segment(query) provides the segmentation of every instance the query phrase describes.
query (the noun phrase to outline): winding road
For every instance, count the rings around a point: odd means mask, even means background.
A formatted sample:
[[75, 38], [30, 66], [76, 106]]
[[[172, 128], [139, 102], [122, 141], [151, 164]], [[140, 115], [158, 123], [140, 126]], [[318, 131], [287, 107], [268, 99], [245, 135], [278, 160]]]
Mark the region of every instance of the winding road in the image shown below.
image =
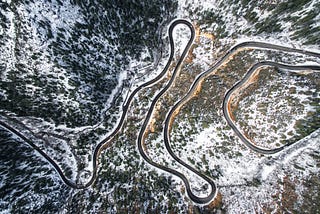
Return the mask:
[[[139, 86], [131, 93], [123, 107], [123, 111], [119, 122], [110, 135], [108, 136], [97, 145], [93, 153], [93, 166], [92, 175], [86, 184], [77, 184], [69, 179], [64, 175], [63, 171], [55, 161], [44, 152], [34, 143], [23, 134], [8, 124], [0, 120], [0, 126], [1, 126], [18, 136], [24, 141], [41, 154], [55, 169], [65, 184], [73, 188], [79, 189], [83, 189], [92, 185], [97, 178], [98, 162], [98, 158], [102, 150], [107, 144], [111, 144], [113, 139], [120, 130], [126, 118], [127, 113], [133, 99], [138, 92], [144, 88], [150, 87], [163, 79], [169, 68], [173, 60], [175, 48], [174, 49], [173, 31], [176, 26], [181, 24], [187, 26], [191, 32], [189, 40], [177, 63], [170, 79], [157, 95], [153, 99], [139, 133], [137, 140], [137, 146], [140, 154], [146, 162], [155, 167], [179, 177], [183, 181], [189, 198], [196, 203], [203, 204], [211, 202], [215, 197], [217, 193], [217, 188], [215, 182], [211, 179], [183, 161], [177, 156], [173, 152], [170, 145], [170, 123], [174, 120], [175, 112], [181, 108], [185, 104], [193, 97], [195, 91], [201, 82], [203, 80], [217, 70], [220, 66], [229, 61], [231, 56], [242, 49], [247, 48], [274, 50], [286, 52], [297, 53], [320, 58], [320, 54], [313, 52], [271, 44], [251, 41], [238, 44], [227, 51], [224, 56], [219, 59], [211, 68], [197, 76], [186, 95], [175, 104], [170, 110], [166, 118], [163, 130], [165, 147], [174, 160], [206, 181], [210, 186], [210, 193], [205, 197], [199, 197], [193, 194], [188, 180], [185, 175], [173, 169], [164, 166], [153, 161], [147, 154], [143, 147], [145, 136], [157, 102], [162, 96], [171, 86], [174, 82], [178, 72], [195, 38], [195, 31], [193, 26], [189, 21], [182, 19], [177, 19], [170, 24], [168, 32], [170, 47], [170, 55], [167, 63], [161, 73], [155, 78]], [[320, 66], [294, 66], [281, 64], [273, 62], [260, 62], [252, 67], [246, 74], [244, 78], [233, 86], [226, 94], [223, 103], [223, 108], [224, 116], [229, 125], [243, 142], [247, 146], [255, 152], [266, 154], [272, 154], [283, 150], [287, 145], [274, 149], [266, 149], [253, 145], [238, 129], [230, 117], [230, 113], [227, 108], [230, 97], [235, 90], [243, 85], [246, 81], [255, 71], [259, 66], [273, 66], [293, 70], [303, 70], [305, 69], [320, 70]]]
[[[210, 184], [211, 190], [210, 194], [206, 197], [199, 197], [193, 194], [191, 190], [189, 181], [183, 174], [173, 169], [166, 167], [155, 162], [149, 157], [144, 150], [143, 146], [145, 134], [147, 129], [155, 107], [157, 102], [162, 96], [171, 86], [173, 84], [179, 69], [191, 46], [195, 37], [195, 31], [192, 24], [185, 20], [177, 20], [172, 23], [181, 24], [185, 24], [189, 28], [191, 32], [191, 36], [177, 64], [169, 81], [161, 91], [156, 95], [151, 104], [147, 113], [145, 120], [139, 133], [137, 143], [140, 154], [149, 164], [162, 170], [170, 173], [180, 178], [184, 182], [186, 189], [188, 195], [191, 200], [197, 203], [201, 203], [201, 204], [210, 202], [215, 196], [217, 191], [215, 184], [211, 179], [190, 166], [177, 157], [172, 151], [168, 149], [169, 148], [166, 139], [164, 141], [169, 153], [176, 161], [185, 167], [192, 171], [205, 180]], [[172, 44], [171, 43], [173, 40], [172, 35], [172, 31], [169, 30], [170, 44], [173, 49], [174, 47], [173, 41]]]
[[231, 117], [228, 106], [230, 103], [230, 99], [233, 93], [239, 88], [246, 83], [246, 82], [260, 67], [271, 66], [276, 67], [282, 69], [287, 69], [291, 71], [298, 71], [313, 70], [320, 71], [320, 66], [312, 65], [308, 65], [296, 66], [283, 64], [269, 61], [265, 61], [254, 64], [245, 75], [245, 77], [237, 83], [230, 89], [229, 89], [224, 98], [223, 103], [223, 112], [224, 116], [227, 121], [228, 124], [233, 130], [236, 134], [244, 143], [244, 144], [252, 150], [258, 153], [265, 154], [273, 154], [278, 152], [289, 146], [294, 143], [287, 144], [273, 149], [269, 149], [261, 147], [258, 146], [254, 144], [243, 134], [242, 133], [235, 124]]
[[[159, 82], [166, 74], [173, 59], [174, 52], [173, 29], [179, 24], [186, 24], [193, 29], [191, 23], [185, 20], [177, 20], [172, 22], [169, 28], [168, 35], [169, 33], [170, 54], [167, 62], [164, 68], [159, 75], [155, 78], [139, 86], [131, 93], [123, 107], [123, 111], [120, 118], [119, 122], [116, 127], [109, 136], [108, 136], [97, 145], [93, 153], [93, 165], [92, 176], [88, 182], [84, 184], [77, 184], [67, 178], [64, 174], [62, 170], [56, 162], [44, 152], [35, 144], [20, 132], [11, 126], [4, 122], [0, 120], [0, 125], [7, 129], [11, 132], [18, 136], [41, 154], [55, 169], [58, 173], [65, 184], [73, 188], [80, 189], [84, 189], [88, 187], [93, 184], [96, 179], [97, 175], [98, 165], [98, 157], [100, 153], [102, 148], [107, 144], [111, 142], [112, 140], [121, 129], [127, 114], [130, 105], [132, 101], [135, 96], [141, 89], [149, 87]], [[191, 47], [193, 41], [193, 37], [189, 42]], [[194, 32], [193, 35], [194, 38]]]

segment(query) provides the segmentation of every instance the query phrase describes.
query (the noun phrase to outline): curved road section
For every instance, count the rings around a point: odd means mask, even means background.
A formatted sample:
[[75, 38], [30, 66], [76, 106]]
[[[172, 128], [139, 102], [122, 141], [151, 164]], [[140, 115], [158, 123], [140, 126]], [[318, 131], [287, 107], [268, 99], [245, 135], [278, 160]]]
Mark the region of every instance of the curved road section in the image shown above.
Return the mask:
[[[57, 163], [34, 143], [23, 134], [8, 124], [0, 120], [0, 126], [1, 126], [18, 136], [24, 141], [29, 144], [32, 148], [39, 152], [55, 169], [58, 173], [65, 184], [73, 188], [79, 189], [83, 189], [88, 187], [93, 184], [96, 179], [97, 175], [98, 167], [98, 158], [101, 151], [104, 146], [111, 144], [113, 139], [120, 130], [126, 117], [129, 107], [132, 101], [135, 96], [141, 89], [145, 88], [150, 87], [155, 84], [162, 80], [165, 75], [166, 74], [173, 59], [174, 53], [174, 42], [172, 36], [174, 28], [179, 24], [187, 24], [191, 29], [192, 27], [191, 23], [185, 20], [177, 20], [172, 22], [169, 28], [169, 32], [170, 53], [168, 61], [163, 69], [159, 75], [150, 81], [146, 82], [139, 86], [131, 93], [123, 107], [123, 112], [119, 121], [117, 125], [114, 129], [111, 134], [101, 141], [96, 147], [93, 153], [93, 166], [92, 175], [90, 179], [87, 183], [83, 184], [77, 184], [73, 181], [68, 179], [63, 172], [63, 171]], [[189, 46], [192, 44], [193, 38], [192, 39]]]
[[[193, 195], [190, 189], [190, 186], [185, 179], [179, 176], [184, 181], [189, 197], [194, 201], [198, 203], [208, 203], [213, 197], [217, 191], [215, 184], [206, 175], [202, 174], [196, 170], [191, 166], [183, 162], [179, 157], [175, 155], [171, 148], [170, 143], [170, 125], [174, 119], [175, 113], [176, 112], [193, 97], [196, 90], [203, 80], [209, 76], [215, 71], [222, 65], [230, 60], [230, 57], [239, 51], [246, 48], [264, 49], [303, 54], [314, 57], [320, 57], [319, 53], [292, 48], [261, 42], [255, 42], [245, 42], [238, 44], [233, 47], [210, 68], [206, 71], [198, 75], [191, 86], [187, 94], [172, 107], [169, 112], [166, 118], [164, 128], [164, 141], [166, 148], [171, 156], [178, 162], [182, 165], [195, 173], [201, 177], [205, 180], [211, 185], [212, 191], [207, 198], [198, 198]], [[226, 120], [240, 138], [249, 148], [254, 150], [254, 151], [266, 154], [272, 154], [280, 151], [285, 148], [280, 148], [270, 151], [266, 149], [256, 147], [248, 141], [245, 141], [245, 136], [243, 136], [241, 132], [237, 131], [236, 127], [231, 125], [232, 120], [228, 119], [228, 114], [224, 111]], [[289, 66], [276, 63], [273, 64], [283, 68], [291, 68], [294, 70], [313, 69], [318, 70], [318, 66]], [[272, 62], [266, 62], [267, 64]], [[224, 100], [229, 100], [225, 98]], [[250, 74], [250, 70], [248, 73]]]
[[320, 71], [320, 66], [311, 65], [307, 65], [297, 66], [289, 65], [273, 62], [267, 61], [263, 61], [265, 62], [260, 62], [253, 65], [245, 75], [243, 79], [234, 85], [226, 94], [223, 101], [223, 112], [224, 116], [227, 121], [228, 124], [233, 130], [236, 134], [244, 143], [244, 144], [252, 150], [259, 153], [266, 154], [273, 154], [278, 152], [282, 150], [292, 144], [287, 144], [283, 146], [272, 149], [263, 148], [256, 145], [251, 142], [237, 127], [232, 119], [231, 114], [229, 111], [228, 105], [233, 94], [237, 89], [241, 88], [248, 80], [257, 70], [258, 69], [262, 67], [271, 66], [276, 67], [282, 69], [286, 69], [292, 71], [296, 71], [294, 72], [309, 70]]
[[[170, 79], [164, 87], [156, 96], [153, 100], [148, 111], [145, 119], [138, 136], [137, 145], [140, 155], [151, 165], [174, 175], [182, 179], [186, 188], [187, 193], [190, 199], [195, 202], [201, 204], [209, 203], [215, 196], [217, 192], [217, 188], [215, 184], [211, 179], [183, 161], [177, 156], [173, 152], [170, 145], [170, 124], [174, 119], [174, 113], [191, 98], [201, 81], [218, 69], [223, 64], [229, 61], [231, 56], [241, 49], [247, 48], [266, 49], [286, 52], [297, 53], [320, 58], [320, 54], [313, 52], [260, 42], [244, 42], [236, 45], [227, 51], [224, 56], [217, 61], [211, 68], [197, 76], [186, 95], [171, 108], [166, 118], [164, 128], [164, 141], [166, 148], [175, 161], [199, 176], [210, 184], [211, 192], [207, 197], [199, 197], [193, 194], [188, 180], [183, 174], [173, 169], [161, 165], [155, 162], [148, 156], [144, 150], [143, 145], [148, 125], [153, 114], [153, 111], [157, 102], [162, 96], [171, 86], [175, 79], [183, 61], [187, 54], [192, 44], [195, 37], [195, 31], [190, 21], [179, 19], [172, 22], [169, 27], [170, 56], [166, 65], [160, 74], [155, 78], [139, 86], [131, 93], [123, 107], [123, 112], [117, 125], [114, 129], [112, 133], [99, 143], [96, 147], [93, 153], [93, 165], [92, 176], [86, 184], [77, 184], [66, 177], [58, 164], [27, 137], [16, 129], [4, 122], [0, 120], [0, 126], [1, 126], [18, 136], [43, 156], [56, 170], [65, 184], [73, 188], [80, 189], [86, 188], [93, 184], [97, 177], [98, 163], [98, 157], [104, 146], [111, 144], [113, 139], [122, 127], [123, 123], [126, 118], [127, 112], [135, 95], [142, 89], [153, 85], [159, 82], [167, 72], [173, 60], [174, 52], [173, 29], [180, 24], [185, 25], [190, 29], [191, 35], [189, 40], [178, 62]], [[297, 70], [308, 69], [319, 70], [319, 66], [292, 66], [269, 62], [262, 62], [254, 66], [248, 71], [245, 77], [228, 91], [224, 99], [223, 106], [224, 115], [228, 123], [243, 142], [251, 149], [257, 152], [267, 154], [272, 154], [283, 150], [285, 146], [271, 150], [258, 147], [254, 145], [246, 139], [234, 124], [230, 117], [230, 113], [227, 108], [228, 102], [232, 93], [245, 82], [248, 77], [252, 74], [257, 67], [265, 65], [270, 65], [288, 69]]]
[[181, 173], [173, 169], [166, 167], [155, 162], [149, 157], [144, 150], [143, 145], [147, 128], [153, 113], [153, 111], [158, 101], [166, 91], [170, 88], [174, 81], [183, 61], [187, 54], [192, 44], [195, 37], [195, 31], [192, 24], [185, 20], [177, 20], [173, 22], [169, 29], [169, 38], [171, 47], [173, 47], [173, 39], [172, 35], [173, 27], [179, 24], [183, 24], [187, 26], [190, 30], [191, 36], [177, 64], [169, 81], [163, 89], [155, 96], [147, 113], [147, 115], [139, 133], [137, 143], [140, 154], [149, 164], [162, 170], [170, 173], [178, 177], [183, 181], [188, 195], [191, 200], [197, 203], [202, 204], [210, 202], [215, 196], [217, 191], [215, 183], [208, 177], [187, 164], [177, 157], [167, 145], [169, 145], [165, 139], [165, 144], [167, 149], [169, 153], [177, 162], [190, 170], [208, 182], [211, 187], [211, 191], [209, 195], [205, 197], [199, 197], [193, 194], [188, 179]]

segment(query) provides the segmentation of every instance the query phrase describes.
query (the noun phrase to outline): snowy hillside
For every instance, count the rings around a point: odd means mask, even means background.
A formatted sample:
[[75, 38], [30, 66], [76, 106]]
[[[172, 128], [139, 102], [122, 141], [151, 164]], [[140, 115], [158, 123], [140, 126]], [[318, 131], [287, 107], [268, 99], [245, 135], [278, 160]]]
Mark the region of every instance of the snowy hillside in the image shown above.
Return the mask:
[[[44, 0], [31, 0], [21, 1], [4, 0], [0, 4], [0, 148], [0, 213], [237, 213], [319, 212], [320, 120], [320, 3], [316, 0], [257, 0], [190, 0], [164, 1]], [[186, 176], [191, 193], [203, 199], [216, 189], [195, 172], [208, 177], [217, 187], [213, 200], [203, 203], [192, 200], [187, 186], [180, 177], [162, 170], [162, 166]], [[193, 30], [181, 22], [170, 31], [175, 18], [184, 19], [194, 27], [195, 38], [181, 66], [175, 71]], [[170, 32], [174, 43], [174, 53], [170, 54]], [[195, 169], [192, 173], [182, 162]], [[181, 160], [177, 161], [170, 150]], [[167, 134], [170, 149], [166, 144]]]

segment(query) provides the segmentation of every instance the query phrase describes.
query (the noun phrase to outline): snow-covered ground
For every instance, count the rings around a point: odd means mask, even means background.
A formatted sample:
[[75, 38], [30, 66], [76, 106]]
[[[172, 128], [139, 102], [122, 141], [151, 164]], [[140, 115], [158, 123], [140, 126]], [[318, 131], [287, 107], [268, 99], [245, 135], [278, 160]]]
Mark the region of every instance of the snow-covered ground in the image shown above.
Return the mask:
[[[31, 137], [30, 130], [37, 136], [41, 136], [45, 141], [35, 141], [65, 169], [72, 169], [71, 178], [83, 183], [90, 177], [92, 166], [92, 151], [97, 143], [106, 137], [118, 122], [128, 94], [141, 84], [159, 74], [165, 65], [169, 55], [167, 46], [162, 47], [162, 55], [155, 49], [135, 47], [134, 51], [141, 52], [140, 56], [131, 57], [128, 50], [120, 50], [135, 41], [125, 33], [125, 43], [119, 44], [120, 34], [130, 30], [133, 25], [118, 25], [114, 22], [127, 23], [124, 10], [112, 12], [105, 11], [100, 1], [79, 2], [54, 0], [50, 1], [32, 1], [28, 4], [17, 4], [12, 1], [3, 2], [15, 6], [0, 10], [7, 24], [0, 26], [0, 35], [6, 39], [1, 43], [0, 67], [1, 86], [0, 99], [3, 104], [2, 110], [29, 127], [22, 132]], [[232, 85], [241, 79], [253, 62], [268, 60], [291, 64], [320, 64], [320, 58], [262, 50], [243, 50], [204, 81], [198, 96], [187, 102], [175, 118], [170, 135], [172, 149], [182, 160], [209, 176], [215, 181], [222, 196], [222, 205], [215, 208], [234, 213], [265, 212], [284, 209], [293, 212], [305, 203], [310, 177], [319, 175], [319, 130], [312, 128], [313, 133], [309, 136], [298, 136], [295, 123], [300, 120], [309, 120], [312, 113], [314, 118], [318, 117], [319, 83], [287, 75], [285, 71], [275, 72], [251, 93], [239, 99], [237, 118], [239, 127], [254, 130], [253, 137], [257, 144], [268, 147], [277, 147], [280, 141], [296, 136], [299, 141], [278, 154], [268, 156], [254, 153], [241, 142], [226, 123], [221, 110], [223, 96]], [[152, 121], [154, 130], [149, 134], [145, 145], [149, 156], [156, 162], [174, 168], [187, 176], [196, 195], [205, 196], [210, 191], [205, 182], [175, 162], [164, 148], [161, 130], [166, 112], [187, 92], [195, 77], [208, 69], [231, 47], [243, 41], [260, 41], [319, 52], [318, 28], [320, 16], [314, 12], [320, 7], [316, 0], [294, 7], [288, 5], [281, 11], [285, 1], [243, 1], [177, 0], [177, 10], [172, 16], [189, 20], [195, 25], [197, 37], [174, 85], [159, 102]], [[204, 210], [208, 207], [195, 205], [187, 197], [181, 180], [146, 164], [139, 155], [136, 148], [136, 137], [151, 101], [167, 80], [168, 74], [161, 82], [141, 91], [132, 102], [127, 119], [121, 131], [110, 148], [106, 148], [99, 158], [101, 168], [96, 182], [90, 189], [70, 191], [60, 184], [58, 176], [51, 169], [44, 173], [43, 168], [36, 166], [37, 171], [31, 178], [44, 177], [54, 182], [43, 189], [52, 189], [52, 200], [34, 192], [34, 185], [14, 199], [7, 197], [0, 202], [0, 210], [18, 210], [7, 204], [21, 202], [28, 195], [26, 210], [34, 210], [49, 201], [55, 201], [59, 188], [67, 191], [62, 196], [69, 201], [62, 206], [63, 212], [127, 212], [131, 211], [150, 212], [186, 212], [195, 209]], [[190, 34], [186, 27], [178, 26], [174, 31], [176, 51], [175, 60], [181, 54]], [[150, 33], [146, 28], [158, 21], [158, 17], [134, 17], [133, 22], [144, 27], [142, 31]], [[170, 21], [164, 20], [157, 28], [163, 28], [162, 37], [164, 44], [168, 42], [166, 27]], [[17, 192], [6, 184], [8, 172], [1, 174], [1, 186], [10, 190], [13, 196]], [[24, 163], [17, 168], [28, 171], [31, 167]], [[21, 186], [28, 186], [31, 181], [25, 176]], [[47, 103], [50, 107], [41, 111], [41, 103]], [[150, 15], [148, 10], [136, 13]], [[287, 202], [287, 198], [292, 198], [293, 205]], [[288, 110], [293, 112], [282, 119]], [[244, 118], [248, 124], [239, 124]], [[127, 7], [131, 7], [136, 3], [128, 3]], [[136, 37], [142, 40], [152, 37]], [[9, 103], [15, 99], [22, 102]], [[25, 155], [39, 156], [29, 152]], [[14, 127], [22, 127], [13, 122]], [[18, 91], [15, 98], [13, 90]], [[308, 23], [306, 30], [303, 23]]]
[[[265, 207], [280, 199], [272, 195], [279, 195], [279, 183], [289, 174], [296, 179], [307, 179], [310, 173], [319, 173], [315, 168], [311, 168], [302, 163], [305, 173], [303, 173], [295, 167], [297, 163], [303, 162], [296, 157], [307, 159], [315, 165], [316, 160], [309, 156], [309, 148], [317, 151], [319, 134], [316, 128], [312, 138], [301, 136], [294, 141], [303, 138], [292, 147], [275, 156], [264, 156], [253, 152], [242, 143], [226, 125], [221, 111], [221, 101], [224, 93], [228, 88], [224, 88], [218, 95], [215, 91], [204, 93], [216, 98], [210, 100], [200, 92], [199, 98], [184, 104], [192, 107], [180, 110], [174, 123], [171, 135], [171, 143], [174, 150], [181, 159], [200, 170], [209, 173], [217, 183], [223, 196], [223, 201], [227, 210], [232, 213], [256, 211], [260, 212], [265, 211]], [[317, 85], [310, 84], [308, 80], [294, 75], [288, 75], [288, 71], [283, 71], [276, 75], [266, 71], [262, 71], [270, 74], [270, 80], [265, 80], [260, 86], [261, 90], [270, 91], [269, 96], [264, 96], [265, 93], [255, 93], [249, 92], [250, 102], [245, 99], [241, 100], [238, 107], [238, 116], [243, 111], [247, 112], [246, 122], [250, 123], [250, 127], [256, 130], [257, 144], [273, 148], [281, 145], [280, 139], [286, 140], [292, 137], [297, 129], [295, 123], [302, 119], [309, 120], [307, 116], [316, 111], [313, 100], [319, 95]], [[280, 45], [302, 48], [319, 52], [315, 46], [304, 46], [301, 41], [290, 39], [286, 30], [281, 33], [274, 35], [263, 34], [249, 37], [244, 35], [234, 39], [218, 39], [208, 42], [206, 32], [215, 32], [217, 25], [206, 26], [200, 25], [200, 32], [197, 44], [193, 51], [193, 61], [181, 71], [181, 75], [191, 71], [195, 72], [204, 71], [210, 67], [215, 61], [215, 57], [223, 53], [222, 49], [213, 49], [214, 45], [220, 42], [228, 47], [237, 42], [246, 41], [262, 41]], [[253, 60], [267, 60], [296, 65], [307, 64], [319, 65], [319, 59], [295, 54], [279, 53], [263, 50], [258, 50], [253, 53], [247, 52], [226, 64], [218, 73], [219, 78], [228, 78], [228, 71], [232, 76], [240, 79], [249, 67]], [[183, 170], [171, 163], [162, 142], [162, 134], [150, 134], [158, 137], [150, 137], [151, 144], [147, 146], [149, 154], [156, 162], [171, 165], [177, 169]], [[206, 5], [206, 1], [180, 1], [178, 13], [181, 17], [190, 17], [190, 13], [195, 10], [202, 11], [206, 9], [219, 10], [218, 2]], [[227, 31], [229, 35], [250, 27], [250, 23], [239, 22], [235, 23], [236, 19], [230, 15], [222, 17], [229, 27]], [[260, 101], [271, 107], [266, 110], [267, 114], [261, 114], [257, 107]], [[306, 188], [303, 183], [297, 183], [296, 190], [299, 200], [303, 200], [301, 191]], [[241, 79], [230, 80], [222, 79], [222, 83], [230, 86]], [[248, 60], [246, 68], [240, 66], [236, 67], [242, 56], [243, 61]], [[207, 90], [217, 85], [202, 85], [203, 90]], [[259, 19], [263, 19], [272, 13], [265, 11]], [[287, 161], [282, 164], [280, 156], [288, 156]], [[273, 132], [267, 131], [275, 125], [278, 119], [278, 125]], [[216, 103], [210, 106], [210, 112], [206, 112], [208, 103]], [[207, 116], [214, 111], [215, 120]], [[270, 164], [270, 158], [278, 162]], [[302, 13], [306, 13], [310, 8], [304, 9]], [[212, 101], [218, 97], [220, 102]], [[280, 209], [279, 203], [274, 209]], [[195, 24], [200, 20], [194, 19]], [[289, 23], [285, 28], [289, 30]], [[286, 115], [287, 119], [280, 119]], [[269, 145], [262, 143], [268, 141]], [[297, 146], [299, 155], [295, 150]], [[183, 81], [188, 81], [188, 77]], [[275, 118], [270, 119], [270, 115]]]

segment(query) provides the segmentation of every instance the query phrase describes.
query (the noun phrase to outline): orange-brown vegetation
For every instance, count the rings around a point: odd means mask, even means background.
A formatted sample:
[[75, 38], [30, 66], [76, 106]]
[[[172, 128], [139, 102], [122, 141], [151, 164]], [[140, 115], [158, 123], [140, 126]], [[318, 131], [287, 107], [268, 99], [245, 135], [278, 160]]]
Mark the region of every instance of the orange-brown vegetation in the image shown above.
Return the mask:
[[202, 87], [203, 79], [198, 83], [198, 84], [193, 94], [193, 96], [197, 96], [200, 92]]
[[193, 53], [194, 48], [198, 45], [200, 45], [200, 37], [204, 37], [213, 41], [215, 38], [215, 36], [211, 33], [205, 32], [201, 32], [200, 26], [195, 23], [194, 22], [195, 30], [195, 39], [194, 43], [190, 49], [188, 54], [185, 60], [185, 63], [189, 64], [190, 62], [191, 64], [196, 56]]
[[204, 32], [200, 34], [202, 35], [200, 36], [202, 36], [211, 40], [214, 40], [215, 38], [215, 37], [212, 33]]
[[279, 186], [282, 185], [282, 189], [281, 187], [278, 188], [279, 190], [276, 194], [272, 196], [274, 200], [271, 204], [265, 204], [261, 205], [261, 207], [264, 213], [294, 213], [296, 212], [295, 207], [295, 203], [297, 202], [298, 196], [296, 192], [295, 191], [295, 187], [297, 183], [297, 179], [296, 178], [292, 180], [290, 179], [289, 175], [285, 175], [283, 179], [282, 184], [279, 184]]
[[168, 131], [170, 132], [172, 127], [172, 122], [173, 124], [174, 119], [179, 112], [181, 107], [180, 105], [173, 113], [170, 119], [169, 124], [168, 130], [169, 129]]
[[248, 86], [253, 84], [257, 82], [259, 78], [259, 74], [261, 69], [257, 69], [248, 79], [242, 86], [235, 90], [231, 96], [227, 105], [228, 111], [232, 120], [235, 121], [236, 119], [233, 113], [237, 111], [238, 109], [238, 105], [241, 98], [247, 95], [247, 93], [243, 93], [242, 96], [240, 96], [241, 94]]
[[217, 209], [221, 208], [223, 204], [222, 199], [222, 194], [220, 192], [219, 190], [214, 200], [208, 205], [207, 206], [208, 208], [214, 210], [212, 209]]

